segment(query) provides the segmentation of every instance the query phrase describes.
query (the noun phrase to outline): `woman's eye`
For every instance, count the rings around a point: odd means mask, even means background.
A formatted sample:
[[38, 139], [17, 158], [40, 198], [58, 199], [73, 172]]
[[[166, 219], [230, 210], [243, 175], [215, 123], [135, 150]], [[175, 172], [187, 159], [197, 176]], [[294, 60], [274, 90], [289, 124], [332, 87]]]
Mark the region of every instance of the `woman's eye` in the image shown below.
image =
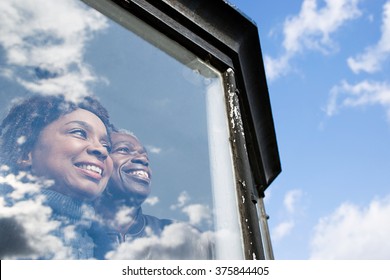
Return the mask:
[[111, 151], [111, 146], [109, 144], [105, 143], [102, 144], [103, 146], [108, 152], [109, 154]]
[[75, 130], [70, 131], [71, 134], [76, 135], [83, 138], [84, 139], [88, 138], [87, 137], [87, 132], [85, 130], [81, 129], [73, 129]]

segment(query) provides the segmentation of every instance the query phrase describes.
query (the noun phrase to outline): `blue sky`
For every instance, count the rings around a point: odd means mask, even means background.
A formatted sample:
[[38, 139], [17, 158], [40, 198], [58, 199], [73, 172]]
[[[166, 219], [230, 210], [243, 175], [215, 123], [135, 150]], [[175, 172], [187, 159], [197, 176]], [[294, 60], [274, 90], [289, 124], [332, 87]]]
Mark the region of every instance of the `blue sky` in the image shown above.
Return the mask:
[[390, 233], [390, 174], [390, 153], [389, 149], [390, 131], [390, 79], [388, 74], [390, 69], [390, 1], [345, 0], [259, 1], [231, 0], [232, 4], [257, 23], [265, 65], [283, 171], [266, 192], [266, 208], [270, 218], [269, 222], [276, 259], [390, 259], [390, 245], [386, 238]]
[[[261, 43], [282, 166], [282, 172], [267, 190], [265, 199], [275, 259], [389, 259], [390, 213], [390, 150], [388, 146], [390, 138], [390, 80], [389, 76], [390, 44], [390, 0], [267, 1], [231, 0], [233, 4], [257, 24]], [[156, 49], [94, 11], [88, 10], [77, 1], [69, 0], [54, 2], [43, 0], [9, 0], [0, 2], [0, 12], [6, 16], [0, 18], [0, 98], [3, 105], [13, 98], [31, 92], [54, 94], [65, 92], [72, 98], [92, 93], [97, 95], [110, 112], [114, 123], [135, 132], [149, 150], [153, 172], [152, 196], [145, 205], [146, 212], [163, 217], [172, 217], [190, 222], [206, 230], [212, 226], [210, 174], [205, 97], [209, 81], [200, 77], [168, 55]], [[23, 209], [15, 208], [12, 213], [17, 217], [23, 216]], [[40, 207], [34, 213], [39, 215]]]

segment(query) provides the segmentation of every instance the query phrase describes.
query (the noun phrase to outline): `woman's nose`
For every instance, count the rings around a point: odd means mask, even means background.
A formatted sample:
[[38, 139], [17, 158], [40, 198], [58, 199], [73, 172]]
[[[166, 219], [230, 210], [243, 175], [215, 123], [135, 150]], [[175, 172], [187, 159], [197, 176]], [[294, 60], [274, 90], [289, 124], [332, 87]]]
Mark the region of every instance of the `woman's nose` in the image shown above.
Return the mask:
[[108, 156], [108, 151], [106, 147], [102, 144], [99, 142], [100, 143], [92, 144], [91, 144], [88, 150], [89, 154], [93, 155], [100, 159], [101, 160], [105, 160]]

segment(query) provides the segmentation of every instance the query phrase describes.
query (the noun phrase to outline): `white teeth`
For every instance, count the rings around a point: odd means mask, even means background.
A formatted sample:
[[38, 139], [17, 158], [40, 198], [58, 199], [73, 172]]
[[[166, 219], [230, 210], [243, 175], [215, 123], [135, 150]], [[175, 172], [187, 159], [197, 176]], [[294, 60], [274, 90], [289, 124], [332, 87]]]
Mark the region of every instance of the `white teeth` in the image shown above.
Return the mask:
[[80, 166], [80, 168], [95, 172], [101, 175], [102, 175], [102, 169], [96, 166], [92, 165], [86, 165], [84, 164]]
[[145, 171], [141, 170], [138, 170], [130, 172], [130, 174], [140, 177], [147, 178], [149, 178], [149, 174]]

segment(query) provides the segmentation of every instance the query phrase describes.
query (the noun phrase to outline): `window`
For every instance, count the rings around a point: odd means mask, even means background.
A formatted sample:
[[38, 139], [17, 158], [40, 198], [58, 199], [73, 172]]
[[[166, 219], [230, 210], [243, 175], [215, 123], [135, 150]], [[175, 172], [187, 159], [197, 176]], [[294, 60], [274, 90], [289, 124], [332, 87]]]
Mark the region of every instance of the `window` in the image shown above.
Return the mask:
[[[78, 0], [65, 0], [55, 4], [41, 3], [38, 10], [32, 5], [19, 6], [13, 0], [7, 0], [9, 7], [18, 12], [19, 20], [25, 27], [17, 36], [14, 22], [2, 31], [16, 37], [2, 40], [1, 60], [5, 62], [0, 82], [4, 89], [0, 96], [3, 105], [12, 98], [26, 95], [25, 91], [42, 94], [66, 94], [74, 98], [87, 94], [95, 95], [108, 111], [115, 127], [133, 132], [147, 151], [152, 172], [151, 192], [142, 204], [142, 213], [150, 216], [172, 220], [178, 223], [167, 225], [159, 235], [143, 235], [138, 238], [121, 236], [123, 242], [113, 249], [105, 251], [107, 258], [156, 258], [261, 259], [266, 257], [257, 214], [256, 201], [261, 200], [264, 191], [281, 170], [257, 34], [255, 25], [223, 1], [166, 1], [86, 0], [84, 4]], [[126, 216], [134, 205], [122, 209], [118, 219]], [[205, 249], [194, 253], [194, 249], [204, 245]], [[140, 243], [142, 238], [147, 241], [144, 249]], [[8, 13], [7, 21], [17, 20]], [[3, 184], [8, 179], [2, 176]], [[2, 115], [7, 114], [4, 107]]]

